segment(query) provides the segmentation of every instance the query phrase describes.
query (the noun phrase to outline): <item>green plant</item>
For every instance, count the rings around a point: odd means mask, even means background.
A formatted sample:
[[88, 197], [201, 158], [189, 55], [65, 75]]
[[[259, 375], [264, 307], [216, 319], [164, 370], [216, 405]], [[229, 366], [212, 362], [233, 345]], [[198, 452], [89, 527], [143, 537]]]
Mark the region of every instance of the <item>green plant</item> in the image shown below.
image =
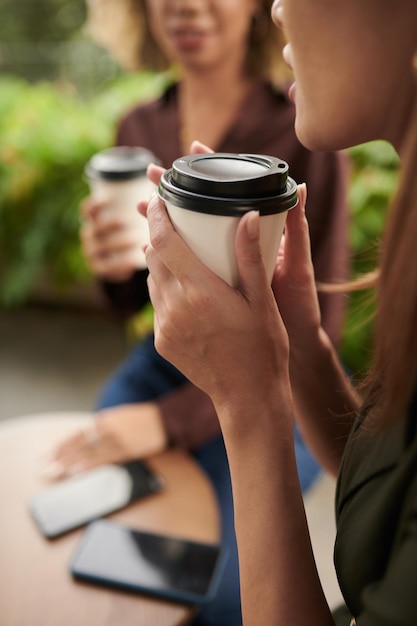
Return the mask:
[[89, 192], [83, 177], [84, 166], [93, 153], [112, 144], [115, 120], [126, 108], [139, 99], [153, 96], [160, 90], [162, 78], [147, 73], [137, 76], [122, 76], [90, 101], [83, 101], [75, 94], [50, 83], [30, 84], [12, 77], [0, 78], [0, 131], [2, 139], [0, 147], [0, 305], [20, 305], [32, 295], [41, 273], [47, 270], [53, 288], [59, 290], [89, 279], [89, 273], [79, 247], [79, 202]]
[[[59, 294], [76, 285], [90, 282], [91, 277], [79, 247], [79, 202], [89, 192], [83, 177], [84, 165], [93, 153], [111, 144], [116, 120], [126, 108], [139, 100], [153, 97], [161, 91], [167, 80], [165, 75], [144, 74], [122, 75], [109, 82], [92, 98], [83, 100], [71, 87], [44, 82], [33, 85], [21, 79], [2, 76], [0, 82], [0, 305], [7, 306], [23, 304], [34, 295], [40, 278], [46, 271], [50, 288]], [[377, 262], [377, 248], [388, 206], [395, 189], [398, 171], [398, 157], [386, 142], [373, 142], [349, 150], [352, 166], [349, 200], [352, 214], [351, 231], [353, 261], [352, 272], [355, 277], [374, 268]], [[375, 308], [368, 292], [351, 294], [342, 347], [342, 358], [352, 372], [360, 373], [367, 369], [372, 338], [372, 315]], [[145, 319], [147, 329], [153, 318], [149, 312], [133, 325], [133, 332], [137, 332]]]
[[[388, 207], [395, 191], [398, 176], [399, 160], [395, 151], [387, 142], [375, 141], [350, 149], [349, 154], [352, 165], [352, 174], [349, 189], [349, 202], [351, 210], [351, 227], [350, 238], [352, 249], [352, 273], [355, 278], [375, 269], [378, 262], [378, 248]], [[350, 295], [342, 345], [342, 357], [344, 362], [351, 371], [360, 377], [365, 373], [369, 365], [375, 308], [374, 290], [357, 291]]]

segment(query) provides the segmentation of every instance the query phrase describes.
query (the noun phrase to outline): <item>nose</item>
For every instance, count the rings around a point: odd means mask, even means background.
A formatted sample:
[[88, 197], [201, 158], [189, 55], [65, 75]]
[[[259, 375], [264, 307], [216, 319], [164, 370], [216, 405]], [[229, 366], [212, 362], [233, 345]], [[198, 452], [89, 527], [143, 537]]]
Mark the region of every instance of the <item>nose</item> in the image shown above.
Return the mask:
[[283, 13], [282, 0], [274, 0], [271, 10], [271, 13], [272, 19], [275, 25], [280, 28], [283, 28]]
[[200, 0], [171, 0], [169, 3], [171, 8], [174, 12], [181, 13], [188, 13], [192, 12], [197, 9], [199, 4], [201, 3]]

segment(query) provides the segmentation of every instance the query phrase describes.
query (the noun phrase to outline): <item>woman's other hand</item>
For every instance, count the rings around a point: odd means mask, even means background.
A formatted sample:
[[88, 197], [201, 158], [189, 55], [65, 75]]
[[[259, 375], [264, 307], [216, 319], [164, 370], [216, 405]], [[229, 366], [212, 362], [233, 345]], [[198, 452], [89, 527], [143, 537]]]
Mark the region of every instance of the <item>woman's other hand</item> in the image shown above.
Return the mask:
[[89, 196], [82, 203], [80, 207], [82, 222], [80, 233], [81, 243], [83, 252], [92, 271], [97, 277], [107, 280], [116, 282], [128, 280], [138, 266], [138, 248], [142, 249], [142, 243], [139, 238], [138, 229], [133, 227], [130, 220], [136, 216], [132, 210], [130, 219], [127, 211], [116, 212], [108, 209], [108, 202], [98, 202]]
[[122, 405], [102, 410], [93, 417], [90, 426], [73, 434], [57, 445], [51, 453], [43, 468], [43, 474], [50, 479], [58, 479], [79, 473], [107, 463], [119, 463], [148, 457], [163, 451], [168, 445], [166, 434], [159, 411], [155, 403], [143, 403]]
[[295, 413], [303, 438], [322, 465], [331, 473], [337, 474], [347, 437], [358, 408], [360, 400], [344, 371], [334, 347], [321, 325], [320, 313], [310, 249], [309, 229], [305, 215], [306, 186], [301, 184], [298, 190], [299, 204], [289, 212], [286, 223], [285, 235], [279, 252], [272, 284], [275, 297], [289, 337], [290, 347], [290, 374]]
[[298, 197], [299, 201], [297, 207], [288, 212], [285, 229], [278, 256], [272, 284], [273, 291], [282, 317], [290, 339], [291, 353], [295, 351], [304, 354], [312, 342], [316, 340], [321, 332], [321, 318], [310, 248], [309, 229], [305, 214], [307, 195], [306, 184], [298, 186]]

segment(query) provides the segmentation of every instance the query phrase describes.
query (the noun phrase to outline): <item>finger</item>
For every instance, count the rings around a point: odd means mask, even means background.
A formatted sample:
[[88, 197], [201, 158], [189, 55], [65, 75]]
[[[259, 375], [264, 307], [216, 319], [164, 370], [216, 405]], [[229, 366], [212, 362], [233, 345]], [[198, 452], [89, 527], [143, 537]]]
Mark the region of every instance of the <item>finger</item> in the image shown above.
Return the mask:
[[[96, 224], [86, 223], [81, 229], [80, 234], [80, 238], [84, 254], [90, 263], [94, 262], [97, 259], [104, 258], [114, 255], [123, 255], [128, 259], [128, 254], [133, 258], [142, 247], [142, 241], [140, 235], [140, 231], [136, 228], [137, 224], [132, 220], [118, 220], [113, 218], [107, 220], [105, 224]], [[140, 220], [139, 216], [135, 216]]]
[[284, 257], [285, 243], [286, 241], [285, 232], [284, 232], [281, 238], [278, 252], [277, 257], [277, 263], [281, 263]]
[[179, 301], [184, 295], [180, 282], [175, 277], [161, 260], [155, 250], [150, 246], [146, 253], [146, 260], [149, 271], [147, 282], [149, 295], [154, 311], [154, 326], [155, 336], [159, 335], [159, 330], [162, 325], [166, 329], [168, 325], [171, 329], [176, 323], [169, 313], [174, 302], [177, 307]]
[[166, 308], [164, 294], [168, 293], [166, 288], [162, 291], [158, 288], [158, 284], [153, 278], [151, 272], [148, 277], [148, 288], [150, 300], [153, 306], [154, 312], [154, 334], [157, 335], [160, 327], [160, 320], [167, 318]]
[[284, 260], [285, 268], [291, 271], [291, 268], [296, 268], [300, 266], [299, 259], [304, 259], [307, 263], [311, 263], [311, 249], [308, 224], [305, 213], [305, 209], [307, 197], [307, 189], [305, 183], [298, 186], [298, 205], [289, 211], [287, 216], [285, 230], [285, 241]]
[[47, 463], [43, 462], [38, 466], [38, 471], [41, 478], [48, 481], [55, 481], [60, 480], [67, 477], [67, 468], [59, 462], [49, 462]]
[[44, 478], [51, 480], [56, 480], [61, 479], [68, 475], [69, 469], [73, 463], [73, 459], [78, 457], [83, 447], [85, 439], [83, 431], [79, 431], [69, 438], [61, 442], [46, 456], [40, 461], [41, 473]]
[[213, 153], [214, 151], [210, 148], [204, 144], [196, 140], [191, 143], [190, 152], [190, 154], [209, 153]]
[[260, 214], [256, 211], [251, 211], [242, 217], [239, 223], [236, 235], [235, 245], [239, 274], [239, 290], [243, 292], [251, 301], [258, 294], [264, 293], [265, 285], [267, 280], [265, 268], [263, 264], [259, 238], [260, 232]]
[[99, 217], [85, 221], [80, 230], [81, 237], [85, 237], [93, 239], [97, 239], [104, 238], [111, 235], [124, 232], [128, 234], [130, 229], [137, 226], [137, 221], [141, 218], [133, 212], [131, 216], [126, 215], [110, 214], [104, 211]]
[[62, 441], [58, 443], [52, 451], [50, 455], [50, 459], [57, 461], [72, 453], [73, 451], [78, 449], [84, 445], [85, 439], [84, 431], [78, 431], [73, 435]]
[[94, 272], [100, 275], [107, 272], [132, 272], [136, 267], [138, 256], [138, 243], [122, 237], [119, 241], [110, 240], [98, 241], [94, 239], [90, 240], [84, 238], [82, 242], [83, 253]]
[[108, 203], [104, 201], [98, 201], [92, 196], [88, 196], [82, 200], [80, 204], [80, 212], [83, 219], [94, 219]]
[[83, 458], [79, 460], [75, 459], [70, 460], [66, 459], [60, 462], [55, 462], [44, 468], [42, 473], [44, 477], [50, 480], [61, 480], [82, 473], [103, 463], [98, 460], [99, 459]]
[[135, 250], [140, 247], [142, 242], [137, 231], [127, 225], [122, 228], [112, 229], [103, 229], [98, 232], [94, 229], [84, 228], [80, 234], [81, 241], [86, 253], [94, 254], [108, 254], [122, 252], [130, 249]]
[[176, 279], [170, 270], [163, 262], [152, 246], [148, 246], [145, 253], [147, 266], [149, 270], [148, 281], [148, 288], [149, 292], [156, 295], [159, 290], [162, 294], [166, 294], [169, 282]]
[[44, 474], [53, 479], [57, 479], [76, 474], [103, 463], [106, 459], [106, 450], [108, 443], [105, 436], [100, 433], [95, 422], [91, 426], [77, 433], [69, 439], [61, 443], [55, 451], [51, 461], [45, 468]]
[[278, 289], [281, 278], [285, 276], [285, 280], [295, 284], [300, 283], [307, 285], [314, 279], [314, 273], [311, 255], [311, 248], [308, 223], [305, 214], [305, 210], [307, 195], [306, 185], [304, 184], [298, 186], [298, 205], [289, 211], [286, 220], [285, 231], [278, 255], [277, 263], [272, 283], [274, 292]]
[[[196, 257], [191, 250], [175, 230], [170, 220], [163, 202], [157, 195], [153, 195], [148, 205], [147, 214], [149, 225], [151, 246], [162, 262], [176, 278], [181, 282], [186, 282], [206, 280], [209, 281], [215, 275], [200, 261]], [[152, 256], [149, 260], [150, 264], [149, 268], [152, 273], [153, 263]]]
[[150, 181], [156, 185], [158, 185], [160, 181], [160, 179], [165, 170], [165, 169], [157, 165], [152, 163], [147, 168], [147, 177]]
[[140, 214], [146, 218], [147, 218], [147, 211], [149, 203], [153, 196], [153, 195], [157, 195], [157, 192], [155, 191], [148, 200], [140, 200], [137, 205], [137, 209], [139, 213]]

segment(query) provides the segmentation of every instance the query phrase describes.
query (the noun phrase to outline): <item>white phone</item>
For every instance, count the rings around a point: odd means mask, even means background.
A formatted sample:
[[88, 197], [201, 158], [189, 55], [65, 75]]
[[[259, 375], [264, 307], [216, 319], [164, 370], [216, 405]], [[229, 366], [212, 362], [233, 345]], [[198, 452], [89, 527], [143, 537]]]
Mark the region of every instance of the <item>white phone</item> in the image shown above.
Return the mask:
[[163, 485], [162, 479], [154, 473], [148, 465], [141, 461], [134, 461], [119, 465], [105, 465], [76, 476], [70, 477], [34, 496], [29, 504], [30, 511], [38, 527], [46, 537], [53, 538], [98, 518], [109, 514], [126, 506], [137, 499], [159, 492]]

